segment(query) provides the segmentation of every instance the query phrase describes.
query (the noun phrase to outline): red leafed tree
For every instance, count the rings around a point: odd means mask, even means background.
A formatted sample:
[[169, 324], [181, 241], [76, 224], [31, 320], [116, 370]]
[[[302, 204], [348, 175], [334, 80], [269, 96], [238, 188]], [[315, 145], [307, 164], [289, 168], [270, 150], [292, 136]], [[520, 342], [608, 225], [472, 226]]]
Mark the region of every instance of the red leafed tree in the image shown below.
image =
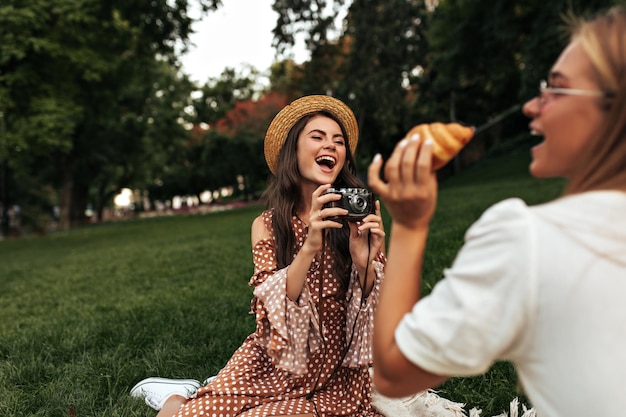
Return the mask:
[[271, 120], [283, 107], [289, 103], [289, 99], [286, 95], [276, 92], [269, 92], [257, 100], [248, 99], [239, 101], [203, 135], [190, 154], [194, 158], [199, 158], [195, 165], [193, 180], [197, 183], [196, 190], [213, 189], [230, 186], [242, 193], [239, 197], [248, 200], [256, 198], [265, 187], [268, 171], [263, 154], [263, 142], [267, 128]]
[[286, 95], [273, 91], [267, 93], [257, 100], [245, 100], [237, 102], [233, 108], [227, 112], [224, 118], [218, 120], [215, 127], [218, 133], [227, 136], [238, 136], [242, 135], [263, 138], [271, 120], [290, 100]]

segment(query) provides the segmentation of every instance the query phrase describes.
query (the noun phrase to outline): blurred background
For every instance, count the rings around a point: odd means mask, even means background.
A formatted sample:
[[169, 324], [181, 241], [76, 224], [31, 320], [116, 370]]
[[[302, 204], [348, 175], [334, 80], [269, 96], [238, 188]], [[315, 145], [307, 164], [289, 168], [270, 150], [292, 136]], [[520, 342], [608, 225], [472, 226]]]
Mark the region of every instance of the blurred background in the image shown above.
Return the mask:
[[[456, 121], [475, 126], [490, 123], [439, 176], [451, 177], [493, 152], [508, 152], [527, 139], [527, 121], [520, 113], [520, 104], [535, 95], [539, 83], [568, 39], [562, 30], [564, 15], [591, 13], [621, 1], [559, 0], [494, 1], [490, 0], [265, 0], [54, 0], [3, 0], [0, 4], [0, 239], [27, 234], [44, 234], [82, 224], [192, 210], [256, 201], [264, 188], [268, 174], [263, 155], [263, 137], [270, 120], [284, 105], [304, 94], [330, 94], [346, 102], [356, 113], [361, 135], [356, 161], [361, 173], [377, 151], [387, 156], [397, 141], [416, 123]], [[218, 73], [202, 72], [204, 61], [207, 67], [223, 64]], [[272, 13], [257, 11], [268, 2]], [[224, 13], [236, 7], [245, 14]], [[259, 59], [260, 39], [265, 47]]]

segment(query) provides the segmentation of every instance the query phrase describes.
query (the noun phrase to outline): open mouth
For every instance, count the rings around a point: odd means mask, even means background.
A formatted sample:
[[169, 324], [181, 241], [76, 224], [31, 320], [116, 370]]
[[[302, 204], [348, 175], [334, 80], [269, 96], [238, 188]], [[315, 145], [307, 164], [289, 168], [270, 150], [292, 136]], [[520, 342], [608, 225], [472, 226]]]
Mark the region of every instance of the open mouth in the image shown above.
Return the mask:
[[533, 136], [543, 136], [543, 132], [540, 131], [536, 128], [534, 123], [530, 123], [529, 126], [530, 134]]
[[331, 169], [336, 165], [336, 159], [332, 157], [328, 156], [322, 156], [317, 158], [316, 158], [315, 162], [319, 165]]

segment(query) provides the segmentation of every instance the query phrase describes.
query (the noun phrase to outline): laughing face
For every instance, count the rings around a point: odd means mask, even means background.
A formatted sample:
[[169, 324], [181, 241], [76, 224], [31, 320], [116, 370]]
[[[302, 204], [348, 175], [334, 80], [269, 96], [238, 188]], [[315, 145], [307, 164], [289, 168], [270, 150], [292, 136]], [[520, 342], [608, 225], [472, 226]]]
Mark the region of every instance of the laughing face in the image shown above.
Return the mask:
[[338, 123], [329, 117], [323, 116], [316, 116], [308, 121], [298, 138], [297, 149], [297, 156], [298, 166], [303, 179], [317, 185], [326, 184], [332, 184], [341, 170], [346, 160], [346, 140]]
[[[552, 177], [562, 177], [571, 179], [575, 173], [577, 162], [605, 117], [605, 113], [600, 104], [600, 99], [591, 95], [577, 95], [566, 90], [570, 89], [595, 93], [599, 91], [599, 86], [592, 76], [593, 72], [592, 64], [579, 41], [574, 40], [563, 51], [551, 70], [548, 81], [548, 88], [537, 97], [525, 103], [523, 110], [525, 115], [531, 118], [530, 128], [533, 133], [544, 137], [543, 141], [532, 149], [532, 160], [530, 171], [532, 175], [539, 178]], [[554, 92], [549, 89], [554, 88]]]

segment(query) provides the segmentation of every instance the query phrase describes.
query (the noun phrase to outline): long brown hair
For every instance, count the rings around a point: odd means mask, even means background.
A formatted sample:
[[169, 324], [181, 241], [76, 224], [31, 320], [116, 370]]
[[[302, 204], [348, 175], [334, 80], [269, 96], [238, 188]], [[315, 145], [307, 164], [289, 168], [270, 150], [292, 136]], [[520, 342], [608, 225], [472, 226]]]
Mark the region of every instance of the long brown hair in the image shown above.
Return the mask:
[[[302, 177], [298, 168], [297, 153], [297, 144], [299, 136], [310, 119], [320, 115], [330, 118], [337, 122], [346, 138], [347, 134], [343, 125], [332, 113], [321, 111], [304, 116], [291, 128], [279, 153], [277, 167], [275, 176], [271, 176], [268, 185], [262, 197], [266, 201], [266, 209], [273, 209], [273, 226], [275, 239], [277, 264], [279, 268], [284, 268], [291, 263], [296, 253], [296, 244], [294, 232], [292, 225], [292, 218], [303, 204], [301, 191]], [[344, 227], [340, 229], [327, 229], [327, 249], [333, 254], [334, 270], [340, 282], [341, 295], [347, 291], [352, 260], [349, 251], [349, 227]], [[335, 187], [366, 187], [356, 175], [354, 157], [346, 145], [346, 160], [333, 185]]]
[[619, 189], [626, 190], [626, 7], [616, 6], [590, 20], [570, 18], [568, 21], [572, 40], [579, 40], [590, 60], [594, 69], [594, 76], [601, 90], [613, 93], [612, 98], [604, 98], [600, 104], [607, 112], [605, 122], [588, 144], [586, 150], [578, 162], [576, 173], [571, 179], [565, 194], [572, 194], [590, 190], [611, 189]]

